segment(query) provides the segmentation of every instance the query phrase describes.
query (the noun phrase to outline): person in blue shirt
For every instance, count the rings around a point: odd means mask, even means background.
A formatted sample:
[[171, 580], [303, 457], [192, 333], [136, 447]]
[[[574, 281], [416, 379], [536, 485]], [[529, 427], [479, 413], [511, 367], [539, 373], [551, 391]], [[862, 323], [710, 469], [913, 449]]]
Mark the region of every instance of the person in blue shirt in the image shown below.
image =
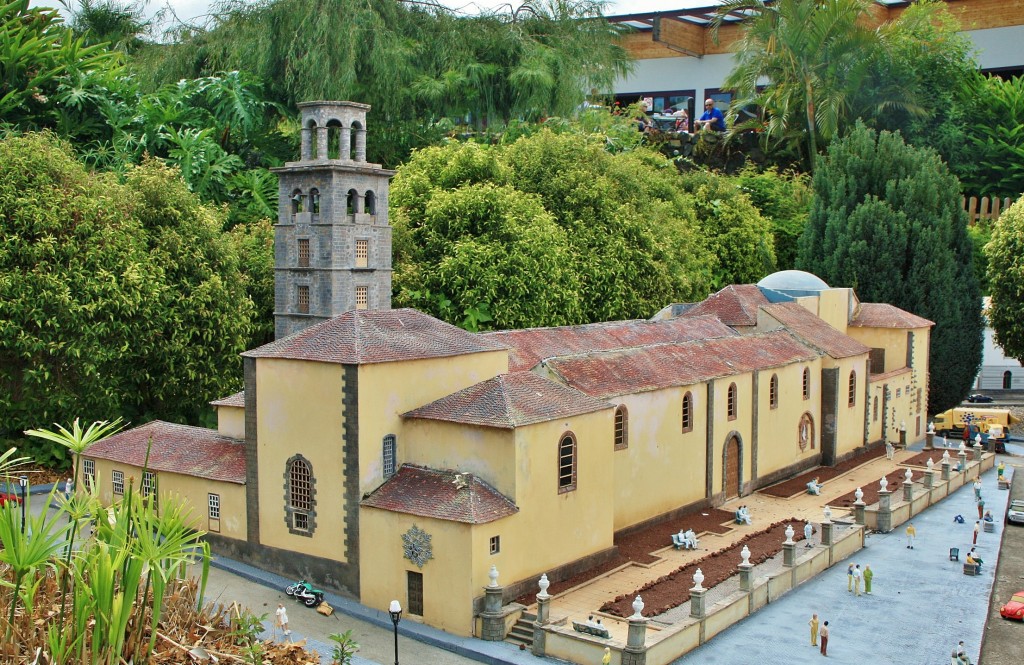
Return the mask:
[[725, 119], [723, 113], [715, 107], [714, 99], [709, 98], [705, 100], [704, 108], [704, 112], [699, 119], [694, 122], [697, 129], [708, 129], [725, 132], [726, 128]]

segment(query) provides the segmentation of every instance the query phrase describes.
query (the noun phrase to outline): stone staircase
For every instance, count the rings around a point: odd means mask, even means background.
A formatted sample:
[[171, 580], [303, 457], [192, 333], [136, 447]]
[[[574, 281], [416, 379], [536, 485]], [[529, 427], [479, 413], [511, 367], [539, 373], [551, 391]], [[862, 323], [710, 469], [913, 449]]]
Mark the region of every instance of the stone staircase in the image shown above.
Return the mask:
[[513, 626], [505, 641], [518, 646], [524, 646], [527, 650], [531, 649], [533, 645], [534, 623], [537, 618], [536, 614], [524, 612]]

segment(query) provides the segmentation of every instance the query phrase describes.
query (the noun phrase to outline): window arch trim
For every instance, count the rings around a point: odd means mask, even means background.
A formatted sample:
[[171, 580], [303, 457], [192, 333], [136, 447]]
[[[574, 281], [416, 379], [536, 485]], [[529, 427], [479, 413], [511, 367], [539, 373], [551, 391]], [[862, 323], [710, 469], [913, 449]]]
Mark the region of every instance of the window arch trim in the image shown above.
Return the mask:
[[692, 432], [693, 428], [694, 415], [693, 410], [693, 395], [691, 391], [687, 391], [683, 396], [682, 405], [682, 413], [681, 424], [683, 433]]
[[578, 450], [576, 437], [573, 432], [569, 431], [562, 434], [558, 439], [557, 454], [557, 485], [559, 494], [575, 491], [577, 487], [577, 478]]
[[614, 418], [614, 427], [613, 434], [615, 450], [621, 450], [628, 447], [628, 411], [624, 405], [620, 405], [615, 409]]
[[316, 481], [312, 465], [309, 460], [299, 453], [286, 460], [284, 478], [284, 489], [285, 523], [290, 533], [311, 538], [316, 529]]

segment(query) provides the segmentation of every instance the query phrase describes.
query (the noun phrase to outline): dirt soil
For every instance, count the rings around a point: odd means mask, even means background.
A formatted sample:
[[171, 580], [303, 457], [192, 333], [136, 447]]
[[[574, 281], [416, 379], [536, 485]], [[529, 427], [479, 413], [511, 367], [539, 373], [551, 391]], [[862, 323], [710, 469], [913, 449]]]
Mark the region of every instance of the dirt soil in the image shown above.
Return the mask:
[[[933, 460], [934, 468], [935, 473], [941, 471], [942, 455], [944, 451], [949, 450], [950, 454], [951, 466], [955, 466], [958, 460], [957, 449], [951, 449], [937, 448], [934, 450], [922, 452], [901, 463], [905, 465], [925, 467], [929, 458]], [[973, 452], [969, 454], [969, 459], [973, 459]]]
[[808, 482], [816, 476], [822, 484], [865, 463], [884, 455], [884, 446], [877, 446], [868, 449], [832, 467], [817, 467], [795, 477], [759, 490], [759, 492], [782, 498], [788, 498], [806, 491]]
[[[905, 479], [905, 469], [891, 472], [885, 476], [888, 482], [888, 491], [902, 498], [902, 485]], [[880, 482], [874, 482], [861, 488], [863, 492], [863, 501], [867, 506], [877, 502], [880, 489]], [[832, 501], [828, 504], [833, 507], [852, 508], [856, 499], [854, 490]], [[913, 471], [911, 478], [913, 482], [919, 482], [924, 475], [924, 471]]]
[[751, 551], [750, 563], [757, 565], [777, 555], [783, 548], [784, 534], [787, 525], [792, 523], [797, 534], [793, 537], [794, 543], [803, 540], [802, 521], [794, 518], [774, 524], [758, 532], [747, 535], [736, 543], [683, 566], [660, 578], [604, 604], [599, 610], [618, 617], [627, 617], [633, 614], [632, 603], [638, 594], [643, 598], [645, 605], [642, 615], [648, 617], [660, 615], [690, 600], [690, 590], [693, 586], [693, 574], [699, 567], [704, 575], [703, 587], [711, 588], [738, 573], [738, 566], [741, 560], [740, 552], [745, 544]]

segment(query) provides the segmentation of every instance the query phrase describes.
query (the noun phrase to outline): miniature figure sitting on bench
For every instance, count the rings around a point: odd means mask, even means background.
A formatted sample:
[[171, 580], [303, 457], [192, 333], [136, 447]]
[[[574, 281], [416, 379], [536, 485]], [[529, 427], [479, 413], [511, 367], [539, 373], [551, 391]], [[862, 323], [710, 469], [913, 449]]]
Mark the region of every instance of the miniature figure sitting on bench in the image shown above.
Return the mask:
[[672, 534], [672, 540], [673, 544], [676, 549], [691, 549], [696, 550], [698, 546], [698, 540], [693, 530], [688, 528], [685, 532], [681, 530], [678, 534]]
[[807, 493], [813, 495], [820, 495], [820, 492], [823, 487], [823, 484], [818, 482], [818, 477], [815, 477], [807, 483]]
[[749, 509], [745, 505], [741, 505], [735, 512], [735, 522], [738, 524], [745, 524], [750, 525], [752, 524], [752, 520], [749, 513]]
[[579, 632], [592, 635], [606, 639], [610, 639], [610, 634], [605, 626], [603, 626], [600, 619], [595, 622], [591, 615], [586, 622], [582, 622], [572, 621], [573, 629]]

